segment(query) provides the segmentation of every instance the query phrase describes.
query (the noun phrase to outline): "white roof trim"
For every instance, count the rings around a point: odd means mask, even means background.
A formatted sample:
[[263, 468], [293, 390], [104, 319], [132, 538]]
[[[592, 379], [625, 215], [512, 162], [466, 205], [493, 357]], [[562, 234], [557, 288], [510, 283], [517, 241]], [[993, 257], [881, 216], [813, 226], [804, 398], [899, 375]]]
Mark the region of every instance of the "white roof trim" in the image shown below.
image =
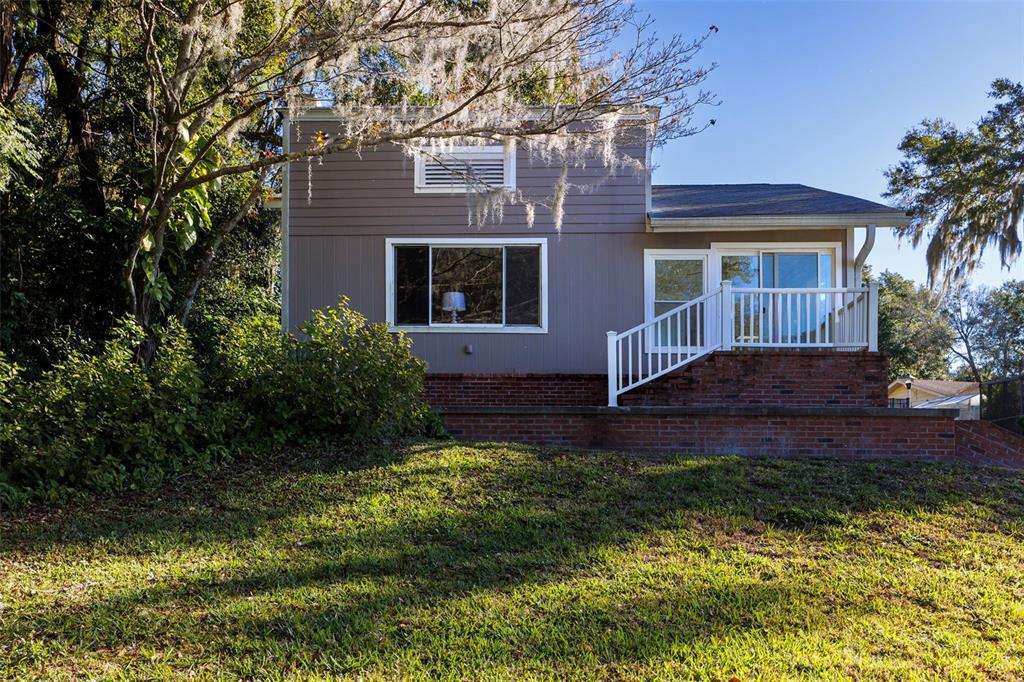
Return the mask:
[[874, 224], [880, 227], [895, 227], [909, 224], [911, 218], [900, 211], [892, 212], [836, 214], [819, 214], [711, 217], [662, 218], [648, 216], [648, 231], [655, 232], [723, 231], [781, 229], [819, 229], [823, 227], [857, 227]]
[[[297, 122], [310, 121], [343, 121], [344, 117], [333, 108], [321, 106], [299, 107], [293, 112], [286, 106], [279, 106], [275, 110]], [[634, 121], [646, 121], [650, 123], [658, 122], [661, 108], [657, 106], [646, 106], [641, 109], [617, 114], [621, 120]], [[428, 107], [408, 107], [403, 109], [396, 107], [376, 107], [380, 111], [395, 115], [400, 120], [414, 118], [416, 114], [433, 112], [436, 108]], [[553, 110], [549, 107], [537, 106], [528, 108], [521, 120], [534, 121], [546, 118], [546, 114]], [[602, 114], [596, 113], [590, 120], [595, 120]], [[368, 111], [375, 107], [367, 107]]]

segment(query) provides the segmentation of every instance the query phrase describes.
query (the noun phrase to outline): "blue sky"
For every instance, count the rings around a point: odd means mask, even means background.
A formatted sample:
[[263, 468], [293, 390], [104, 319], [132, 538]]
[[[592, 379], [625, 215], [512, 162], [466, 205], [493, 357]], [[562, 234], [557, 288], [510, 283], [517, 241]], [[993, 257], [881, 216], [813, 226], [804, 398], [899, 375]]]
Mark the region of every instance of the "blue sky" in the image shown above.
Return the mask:
[[[797, 182], [880, 201], [885, 185], [883, 170], [898, 160], [897, 145], [904, 132], [925, 117], [941, 117], [962, 126], [969, 125], [989, 109], [988, 86], [996, 76], [1024, 80], [1024, 2], [691, 2], [680, 0], [647, 0], [636, 3], [640, 10], [653, 16], [657, 33], [696, 36], [713, 24], [722, 29], [708, 41], [696, 64], [719, 63], [706, 84], [721, 99], [721, 105], [698, 115], [717, 119], [717, 125], [699, 135], [671, 142], [656, 155], [655, 183]], [[926, 270], [923, 245], [917, 250], [898, 242], [883, 229], [869, 262], [878, 271], [891, 269], [924, 283]], [[1010, 272], [1000, 269], [997, 255], [991, 254], [972, 281], [993, 286], [1007, 279], [1024, 277], [1024, 262], [1019, 261]]]

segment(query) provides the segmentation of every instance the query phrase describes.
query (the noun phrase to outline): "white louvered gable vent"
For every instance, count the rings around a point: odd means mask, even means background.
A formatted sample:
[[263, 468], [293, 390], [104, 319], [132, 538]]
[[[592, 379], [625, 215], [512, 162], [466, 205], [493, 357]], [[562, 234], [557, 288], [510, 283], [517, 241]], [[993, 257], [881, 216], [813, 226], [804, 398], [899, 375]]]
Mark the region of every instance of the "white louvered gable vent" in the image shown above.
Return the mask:
[[515, 187], [514, 151], [511, 147], [489, 146], [485, 147], [461, 147], [435, 152], [425, 150], [416, 156], [416, 192], [447, 193], [505, 187], [511, 189]]

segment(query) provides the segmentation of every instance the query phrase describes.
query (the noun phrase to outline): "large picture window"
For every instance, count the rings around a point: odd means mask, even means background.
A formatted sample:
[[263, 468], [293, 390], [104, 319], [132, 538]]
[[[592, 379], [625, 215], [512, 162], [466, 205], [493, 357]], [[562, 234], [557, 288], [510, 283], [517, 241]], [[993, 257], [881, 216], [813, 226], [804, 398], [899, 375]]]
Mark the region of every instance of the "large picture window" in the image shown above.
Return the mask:
[[510, 242], [441, 240], [415, 244], [410, 240], [389, 240], [389, 289], [388, 322], [395, 327], [417, 327], [439, 330], [465, 327], [491, 330], [536, 331], [544, 328], [544, 303], [545, 257], [543, 240], [519, 240]]

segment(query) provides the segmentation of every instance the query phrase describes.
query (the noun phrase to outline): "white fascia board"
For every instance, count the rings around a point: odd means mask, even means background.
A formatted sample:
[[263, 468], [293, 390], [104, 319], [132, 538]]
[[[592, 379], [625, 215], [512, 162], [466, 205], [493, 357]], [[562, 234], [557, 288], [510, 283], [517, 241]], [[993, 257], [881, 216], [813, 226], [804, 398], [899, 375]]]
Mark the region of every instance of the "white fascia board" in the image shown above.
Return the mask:
[[759, 230], [774, 229], [817, 229], [831, 227], [856, 227], [874, 224], [880, 227], [896, 227], [909, 224], [911, 218], [901, 212], [886, 213], [825, 214], [717, 217], [685, 218], [666, 218], [648, 217], [648, 229], [652, 232], [667, 232]]
[[[344, 118], [331, 107], [312, 107], [304, 109], [300, 108], [294, 112], [293, 121], [340, 121]], [[660, 119], [660, 107], [652, 106], [643, 110], [632, 113], [625, 113], [620, 115], [622, 120], [641, 120], [656, 124]], [[381, 111], [400, 119], [412, 119], [418, 114], [432, 111], [431, 107], [410, 107], [404, 110], [389, 109], [382, 107]], [[533, 121], [543, 119], [549, 109], [542, 107], [532, 108], [523, 118], [524, 121]], [[289, 107], [277, 107], [278, 111], [287, 112]]]

